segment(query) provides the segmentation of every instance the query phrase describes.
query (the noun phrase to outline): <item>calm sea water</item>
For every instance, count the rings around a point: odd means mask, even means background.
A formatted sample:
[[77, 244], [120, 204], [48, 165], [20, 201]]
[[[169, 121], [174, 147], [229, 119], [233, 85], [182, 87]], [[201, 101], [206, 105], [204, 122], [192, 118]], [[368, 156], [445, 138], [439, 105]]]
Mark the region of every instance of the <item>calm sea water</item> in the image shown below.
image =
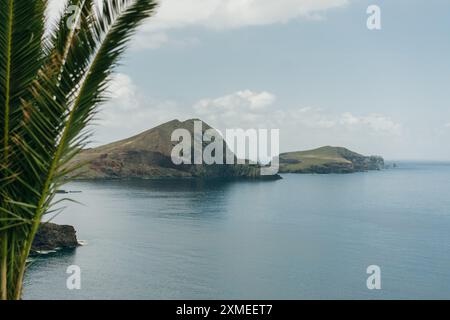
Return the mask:
[[[27, 273], [25, 299], [247, 299], [255, 299], [440, 298], [450, 299], [450, 164], [401, 163], [399, 168], [385, 171], [342, 175], [283, 175], [284, 180], [267, 182], [136, 181], [112, 182], [79, 182], [68, 185], [66, 189], [83, 191], [71, 197], [85, 205], [69, 204], [67, 210], [55, 222], [75, 225], [79, 239], [89, 242], [85, 246], [40, 257], [33, 262]], [[371, 291], [366, 288], [366, 268], [370, 265], [381, 266], [382, 290]], [[82, 289], [71, 291], [66, 288], [66, 270], [69, 265], [77, 265], [81, 268]]]

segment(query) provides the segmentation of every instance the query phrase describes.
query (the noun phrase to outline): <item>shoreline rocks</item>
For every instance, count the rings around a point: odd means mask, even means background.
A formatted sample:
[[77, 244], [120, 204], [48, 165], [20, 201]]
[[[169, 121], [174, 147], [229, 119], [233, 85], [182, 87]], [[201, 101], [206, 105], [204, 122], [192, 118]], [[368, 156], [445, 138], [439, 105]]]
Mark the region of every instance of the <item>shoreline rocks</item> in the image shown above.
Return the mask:
[[59, 249], [76, 248], [74, 247], [80, 246], [76, 236], [76, 231], [73, 226], [65, 225], [59, 225], [52, 223], [43, 223], [40, 227], [33, 242], [32, 248], [32, 252], [37, 253], [40, 251], [47, 251]]

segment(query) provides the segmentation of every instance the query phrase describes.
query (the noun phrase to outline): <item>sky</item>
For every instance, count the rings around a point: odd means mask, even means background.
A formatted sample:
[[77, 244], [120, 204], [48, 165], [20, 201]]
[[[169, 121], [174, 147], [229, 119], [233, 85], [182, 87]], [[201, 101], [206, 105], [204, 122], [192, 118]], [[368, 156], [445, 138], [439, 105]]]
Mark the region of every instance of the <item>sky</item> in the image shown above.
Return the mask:
[[[134, 39], [111, 85], [111, 100], [102, 107], [94, 128], [94, 146], [128, 137], [172, 119], [200, 118], [217, 129], [253, 128], [280, 129], [280, 152], [309, 149], [326, 145], [343, 146], [364, 154], [382, 155], [387, 159], [450, 160], [450, 0], [215, 0], [161, 0], [157, 14], [143, 25]], [[381, 30], [367, 29], [367, 7], [377, 4], [381, 11]], [[62, 1], [53, 0], [51, 16], [55, 14]]]

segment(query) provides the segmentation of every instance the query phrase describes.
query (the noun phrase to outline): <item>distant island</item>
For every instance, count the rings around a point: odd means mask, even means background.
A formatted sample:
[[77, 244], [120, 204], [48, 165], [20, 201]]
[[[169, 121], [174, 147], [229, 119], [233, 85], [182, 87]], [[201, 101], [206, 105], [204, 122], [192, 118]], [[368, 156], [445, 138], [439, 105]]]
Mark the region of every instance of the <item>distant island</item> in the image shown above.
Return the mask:
[[385, 168], [384, 159], [379, 156], [364, 156], [342, 147], [336, 147], [326, 146], [314, 150], [293, 152], [280, 154], [280, 173], [316, 173], [320, 174], [341, 173], [348, 173], [363, 172], [371, 170], [381, 170]]
[[[72, 164], [85, 164], [82, 168], [73, 173], [73, 177], [80, 180], [121, 179], [186, 178], [233, 178], [256, 179], [280, 179], [280, 175], [268, 176], [261, 176], [261, 165], [248, 163], [228, 165], [216, 164], [186, 164], [178, 165], [174, 164], [171, 157], [172, 149], [178, 142], [171, 141], [171, 136], [175, 129], [186, 129], [190, 132], [194, 133], [194, 122], [199, 119], [191, 119], [183, 122], [175, 120], [160, 125], [135, 136], [99, 147], [84, 150], [73, 160]], [[344, 148], [327, 146], [312, 150], [284, 153], [279, 156], [280, 168], [279, 173], [316, 173], [320, 174], [364, 172], [370, 170], [380, 170], [384, 168], [384, 161], [382, 157], [376, 156], [364, 156]], [[213, 128], [203, 122], [203, 132]], [[229, 147], [224, 141], [224, 157]], [[203, 148], [207, 147], [204, 142]]]

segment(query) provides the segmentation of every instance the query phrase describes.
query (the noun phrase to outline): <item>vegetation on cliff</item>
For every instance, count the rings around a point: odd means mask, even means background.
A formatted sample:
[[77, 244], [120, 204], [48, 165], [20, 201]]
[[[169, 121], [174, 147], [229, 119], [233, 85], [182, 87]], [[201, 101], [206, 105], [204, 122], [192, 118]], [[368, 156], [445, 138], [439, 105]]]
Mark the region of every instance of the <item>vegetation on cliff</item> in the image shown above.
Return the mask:
[[[172, 148], [178, 143], [171, 140], [172, 133], [178, 129], [187, 129], [194, 138], [194, 122], [198, 119], [191, 119], [183, 122], [176, 120], [165, 123], [130, 138], [95, 148], [84, 150], [74, 159], [75, 165], [86, 164], [74, 175], [79, 179], [119, 179], [142, 178], [146, 179], [155, 178], [186, 178], [190, 177], [203, 178], [263, 178], [260, 174], [260, 166], [255, 164], [236, 164], [185, 164], [177, 165], [172, 162]], [[212, 128], [203, 121], [203, 133]], [[228, 147], [223, 140], [224, 150], [224, 159]], [[208, 142], [203, 142], [203, 149], [207, 146]]]

